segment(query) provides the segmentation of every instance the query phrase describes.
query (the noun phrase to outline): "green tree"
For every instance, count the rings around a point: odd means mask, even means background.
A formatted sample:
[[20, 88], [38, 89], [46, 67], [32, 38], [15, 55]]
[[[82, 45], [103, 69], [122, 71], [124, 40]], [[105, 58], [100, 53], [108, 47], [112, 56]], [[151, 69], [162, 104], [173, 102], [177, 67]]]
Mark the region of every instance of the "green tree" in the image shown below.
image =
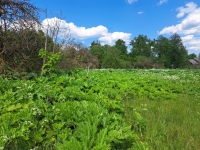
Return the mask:
[[102, 64], [104, 57], [104, 47], [97, 43], [96, 44], [92, 43], [89, 50], [90, 53], [98, 58], [99, 62], [99, 67], [102, 68]]
[[98, 41], [94, 41], [92, 42], [90, 47], [97, 45], [101, 46], [101, 43]]
[[114, 46], [105, 45], [103, 46], [104, 50], [104, 55], [103, 59], [102, 64], [104, 68], [112, 68], [116, 69], [121, 68], [125, 68], [126, 66], [125, 61], [120, 58], [121, 52], [120, 50], [119, 50]]
[[168, 38], [167, 38], [163, 36], [159, 36], [156, 41], [155, 44], [155, 50], [154, 50], [157, 56], [158, 60], [162, 63], [164, 63], [165, 67], [169, 68], [173, 67], [174, 68], [178, 68], [185, 67], [188, 63], [188, 56], [186, 48], [184, 47], [181, 39], [179, 35], [175, 33]]
[[188, 55], [188, 59], [198, 58], [197, 57], [197, 55], [193, 53]]
[[125, 41], [124, 41], [120, 39], [116, 41], [114, 47], [116, 47], [120, 52], [120, 56], [119, 56], [122, 61], [126, 64], [126, 66], [125, 64], [126, 68], [130, 68], [131, 66], [131, 58], [129, 54], [128, 56], [128, 52], [127, 47]]
[[181, 39], [179, 35], [175, 33], [176, 34], [174, 34], [170, 37], [170, 41], [172, 45], [171, 59], [172, 65], [176, 68], [180, 68], [186, 66], [188, 63], [188, 56], [187, 58], [188, 54], [186, 48], [184, 47]]
[[154, 50], [158, 59], [160, 63], [164, 63], [164, 66], [168, 68], [170, 68], [172, 64], [171, 55], [172, 57], [172, 45], [169, 39], [161, 35], [162, 36], [159, 36], [155, 42], [155, 45]]
[[139, 56], [143, 56], [150, 57], [152, 56], [152, 51], [153, 41], [150, 40], [147, 36], [143, 35], [138, 35], [140, 36], [136, 37], [132, 40], [131, 39], [130, 45], [132, 46], [130, 55], [133, 57]]
[[115, 47], [120, 51], [122, 55], [127, 55], [127, 45], [126, 47], [125, 41], [124, 41], [120, 39], [115, 42]]

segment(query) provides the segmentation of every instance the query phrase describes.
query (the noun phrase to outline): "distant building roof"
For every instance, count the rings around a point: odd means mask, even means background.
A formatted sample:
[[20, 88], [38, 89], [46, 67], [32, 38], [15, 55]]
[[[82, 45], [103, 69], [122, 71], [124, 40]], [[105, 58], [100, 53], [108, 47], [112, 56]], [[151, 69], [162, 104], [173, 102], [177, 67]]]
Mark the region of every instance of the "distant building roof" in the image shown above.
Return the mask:
[[189, 62], [193, 65], [200, 65], [200, 60], [196, 58], [192, 58], [194, 59], [189, 59]]
[[198, 62], [199, 64], [200, 62], [200, 60], [198, 58], [194, 58], [194, 60]]

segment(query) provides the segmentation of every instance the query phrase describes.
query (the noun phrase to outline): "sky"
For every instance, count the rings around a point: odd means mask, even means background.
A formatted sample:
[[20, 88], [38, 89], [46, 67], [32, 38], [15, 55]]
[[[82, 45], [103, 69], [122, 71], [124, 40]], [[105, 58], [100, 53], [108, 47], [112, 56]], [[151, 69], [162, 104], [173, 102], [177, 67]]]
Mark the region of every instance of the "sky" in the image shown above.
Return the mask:
[[[132, 40], [140, 34], [145, 35], [152, 40], [157, 39], [159, 35], [162, 35], [168, 37], [174, 33], [179, 34], [184, 45], [187, 49], [189, 54], [194, 53], [197, 55], [200, 53], [200, 0], [30, 0], [31, 3], [42, 9], [46, 9], [48, 13], [42, 13], [40, 19], [41, 22], [44, 27], [50, 24], [53, 25], [56, 19], [60, 23], [61, 29], [69, 29], [71, 36], [77, 41], [88, 47], [92, 41], [99, 41], [104, 44], [114, 45], [117, 40], [120, 39], [124, 40], [128, 46], [131, 40]], [[59, 36], [62, 37], [61, 33]]]

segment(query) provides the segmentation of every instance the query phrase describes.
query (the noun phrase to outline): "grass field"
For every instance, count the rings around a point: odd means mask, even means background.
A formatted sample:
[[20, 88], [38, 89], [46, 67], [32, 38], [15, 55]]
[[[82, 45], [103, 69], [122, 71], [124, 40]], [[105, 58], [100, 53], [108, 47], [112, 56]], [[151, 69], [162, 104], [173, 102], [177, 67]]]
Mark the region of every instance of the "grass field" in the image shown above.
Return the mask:
[[[148, 98], [141, 98], [129, 100], [126, 102], [126, 106], [132, 107], [132, 109], [126, 109], [127, 116], [131, 119], [132, 114], [138, 112], [142, 116], [146, 123], [147, 127], [145, 134], [141, 134], [141, 139], [149, 143], [150, 148], [148, 149], [159, 150], [196, 150], [200, 149], [200, 102], [200, 98], [198, 93], [200, 80], [199, 76], [198, 71], [194, 72], [186, 70], [170, 70], [165, 75], [162, 71], [158, 73], [158, 78], [164, 78], [165, 80], [161, 86], [166, 86], [164, 87], [173, 86], [182, 89], [182, 92], [175, 89], [171, 89], [171, 91], [175, 91], [175, 98], [171, 99], [162, 98], [157, 98], [156, 100], [152, 100]], [[164, 93], [164, 94], [169, 95], [174, 92]], [[169, 81], [174, 80], [174, 83]], [[164, 76], [160, 76], [161, 73]]]
[[[194, 150], [198, 150], [200, 147], [200, 135], [199, 137], [200, 131], [200, 119], [199, 121], [200, 115], [200, 106], [199, 102], [195, 101], [193, 97], [181, 97], [178, 99], [173, 101], [165, 100], [156, 100], [154, 101], [145, 99], [141, 100], [137, 100], [127, 104], [136, 107], [147, 124], [147, 128], [146, 133], [141, 135], [141, 139], [146, 140], [152, 149], [157, 150], [167, 149], [165, 150], [185, 150], [189, 149]], [[129, 110], [127, 114], [135, 113]]]

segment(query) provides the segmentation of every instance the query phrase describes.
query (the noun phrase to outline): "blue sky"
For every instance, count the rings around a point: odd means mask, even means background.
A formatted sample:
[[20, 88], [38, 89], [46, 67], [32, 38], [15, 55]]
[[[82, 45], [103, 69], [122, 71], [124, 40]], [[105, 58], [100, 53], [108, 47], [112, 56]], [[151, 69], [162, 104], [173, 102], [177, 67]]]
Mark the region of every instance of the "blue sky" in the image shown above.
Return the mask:
[[[190, 1], [186, 0], [31, 0], [32, 3], [38, 7], [49, 10], [48, 11], [47, 15], [41, 16], [41, 21], [43, 25], [49, 24], [53, 24], [53, 21], [58, 20], [60, 21], [61, 28], [68, 28], [72, 37], [86, 46], [89, 46], [92, 41], [99, 40], [103, 44], [113, 45], [117, 39], [123, 39], [128, 45], [131, 40], [141, 34], [148, 36], [151, 39], [156, 39], [160, 35], [167, 37], [174, 33], [178, 33], [181, 37], [184, 44], [188, 50], [188, 53], [200, 54], [200, 0], [194, 0]], [[60, 15], [61, 11], [63, 15]]]

